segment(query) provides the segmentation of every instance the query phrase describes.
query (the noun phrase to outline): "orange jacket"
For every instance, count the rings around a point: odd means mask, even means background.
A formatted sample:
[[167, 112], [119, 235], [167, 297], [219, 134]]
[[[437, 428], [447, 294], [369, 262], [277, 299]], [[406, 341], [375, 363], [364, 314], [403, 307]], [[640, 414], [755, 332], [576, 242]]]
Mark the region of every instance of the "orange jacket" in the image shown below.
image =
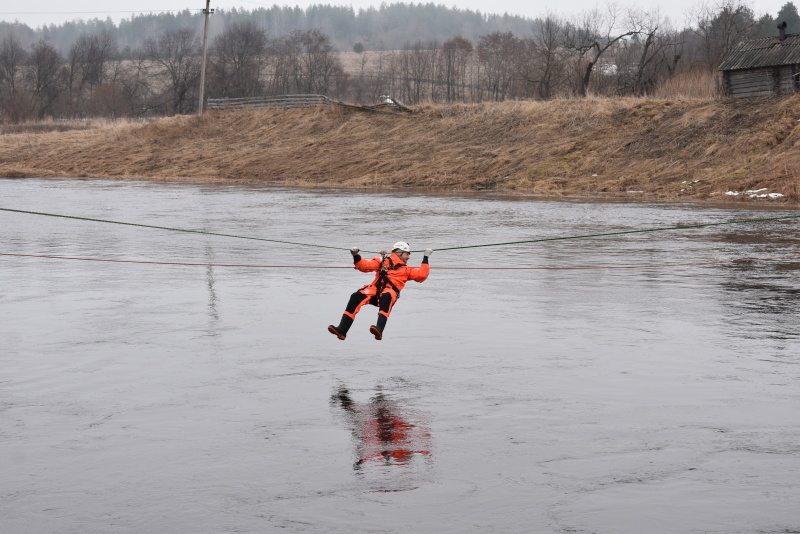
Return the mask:
[[[392, 253], [385, 260], [388, 268], [390, 262], [396, 267], [387, 271], [387, 278], [400, 292], [404, 287], [406, 282], [412, 280], [420, 283], [426, 280], [431, 269], [427, 263], [422, 263], [419, 268], [408, 267], [396, 254]], [[375, 272], [376, 276], [372, 283], [364, 287], [376, 287], [380, 277], [381, 257], [376, 257], [370, 260], [362, 259], [353, 266], [363, 272]], [[387, 289], [392, 287], [387, 284]]]

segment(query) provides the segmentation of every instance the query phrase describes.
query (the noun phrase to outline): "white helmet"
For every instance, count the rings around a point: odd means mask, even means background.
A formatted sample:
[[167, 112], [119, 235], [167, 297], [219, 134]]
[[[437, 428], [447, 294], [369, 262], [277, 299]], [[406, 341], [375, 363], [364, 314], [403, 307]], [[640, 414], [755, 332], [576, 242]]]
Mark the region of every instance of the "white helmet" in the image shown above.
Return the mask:
[[398, 249], [404, 252], [409, 252], [410, 254], [410, 248], [407, 242], [399, 241], [393, 245], [393, 249], [391, 250], [396, 250]]

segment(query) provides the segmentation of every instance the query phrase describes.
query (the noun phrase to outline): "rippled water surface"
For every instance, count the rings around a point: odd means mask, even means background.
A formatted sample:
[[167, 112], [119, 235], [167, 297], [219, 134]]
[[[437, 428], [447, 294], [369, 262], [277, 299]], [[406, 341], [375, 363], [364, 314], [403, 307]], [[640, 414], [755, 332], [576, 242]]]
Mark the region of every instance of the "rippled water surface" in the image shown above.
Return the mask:
[[[0, 256], [0, 533], [272, 532], [389, 533], [579, 532], [583, 533], [800, 532], [800, 258], [755, 262], [673, 265], [800, 254], [799, 220], [779, 221], [446, 251], [450, 247], [791, 215], [797, 211], [672, 205], [542, 201], [474, 195], [379, 194], [141, 183], [28, 179], [0, 181], [0, 207], [340, 247], [335, 250], [0, 211], [0, 253], [201, 264], [171, 265]], [[349, 266], [349, 246], [378, 251], [401, 239], [435, 249], [429, 280], [405, 288], [380, 343], [368, 333], [377, 309], [365, 307], [344, 343], [325, 331], [338, 320], [350, 293], [372, 278], [351, 269], [303, 269], [298, 266]], [[589, 267], [626, 266], [622, 269], [455, 270], [444, 267]]]

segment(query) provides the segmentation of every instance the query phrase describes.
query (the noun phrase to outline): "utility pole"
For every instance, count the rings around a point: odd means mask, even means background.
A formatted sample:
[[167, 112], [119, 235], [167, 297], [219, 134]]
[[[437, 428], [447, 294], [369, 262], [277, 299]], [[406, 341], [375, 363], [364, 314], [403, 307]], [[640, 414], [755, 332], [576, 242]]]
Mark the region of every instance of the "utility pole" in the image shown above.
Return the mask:
[[209, 15], [213, 14], [214, 10], [210, 8], [210, 0], [206, 0], [206, 7], [203, 11], [205, 20], [204, 23], [204, 30], [202, 48], [202, 61], [200, 77], [199, 103], [198, 110], [198, 115], [202, 115], [204, 110], [205, 77], [206, 69], [207, 47], [207, 39]]

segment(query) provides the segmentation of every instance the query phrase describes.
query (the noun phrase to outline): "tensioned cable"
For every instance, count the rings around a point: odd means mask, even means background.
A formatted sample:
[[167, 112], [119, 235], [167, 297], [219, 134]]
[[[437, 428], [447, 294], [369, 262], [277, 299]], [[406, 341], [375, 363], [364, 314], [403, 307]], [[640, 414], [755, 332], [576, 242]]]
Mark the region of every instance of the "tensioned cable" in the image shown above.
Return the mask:
[[271, 239], [249, 236], [244, 236], [211, 232], [199, 230], [177, 228], [126, 222], [108, 220], [76, 216], [38, 212], [5, 208], [0, 208], [1, 211], [47, 216], [70, 219], [123, 225], [180, 232], [244, 239], [302, 246], [331, 249], [340, 250], [344, 249], [341, 247], [337, 247]]
[[[450, 267], [446, 266], [431, 268], [437, 270], [588, 270], [621, 269], [656, 268], [730, 264], [763, 261], [770, 261], [800, 257], [800, 254], [772, 257], [750, 258], [701, 262], [683, 263], [652, 264], [612, 266], [610, 265], [590, 266], [552, 267]], [[173, 262], [110, 259], [28, 254], [0, 253], [0, 256], [37, 258], [66, 260], [89, 261], [116, 263], [182, 266], [227, 267], [250, 268], [319, 269], [354, 269], [354, 266], [326, 266], [235, 264], [205, 263]]]
[[[570, 236], [565, 236], [473, 245], [437, 248], [436, 251], [443, 251], [473, 248], [479, 248], [554, 241], [613, 236], [640, 233], [689, 229], [737, 224], [798, 219], [800, 215], [765, 218], [745, 219], [712, 223], [703, 223], [665, 227], [621, 231]], [[0, 211], [47, 216], [88, 221], [181, 232], [260, 241], [337, 250], [348, 250], [341, 247], [304, 243], [240, 235], [218, 233], [199, 230], [187, 229], [108, 220], [68, 215], [39, 212], [6, 208], [0, 208]], [[412, 252], [422, 252], [422, 250], [416, 250]]]
[[735, 224], [761, 222], [791, 219], [799, 219], [800, 215], [768, 218], [747, 219], [728, 221], [713, 223], [702, 223], [690, 225], [683, 225], [668, 227], [621, 231], [602, 233], [546, 238], [541, 238], [530, 240], [525, 240], [477, 245], [472, 245], [442, 248], [437, 248], [436, 251], [454, 250], [461, 249], [511, 245], [563, 240], [610, 236], [619, 235], [675, 230], [699, 228]]

